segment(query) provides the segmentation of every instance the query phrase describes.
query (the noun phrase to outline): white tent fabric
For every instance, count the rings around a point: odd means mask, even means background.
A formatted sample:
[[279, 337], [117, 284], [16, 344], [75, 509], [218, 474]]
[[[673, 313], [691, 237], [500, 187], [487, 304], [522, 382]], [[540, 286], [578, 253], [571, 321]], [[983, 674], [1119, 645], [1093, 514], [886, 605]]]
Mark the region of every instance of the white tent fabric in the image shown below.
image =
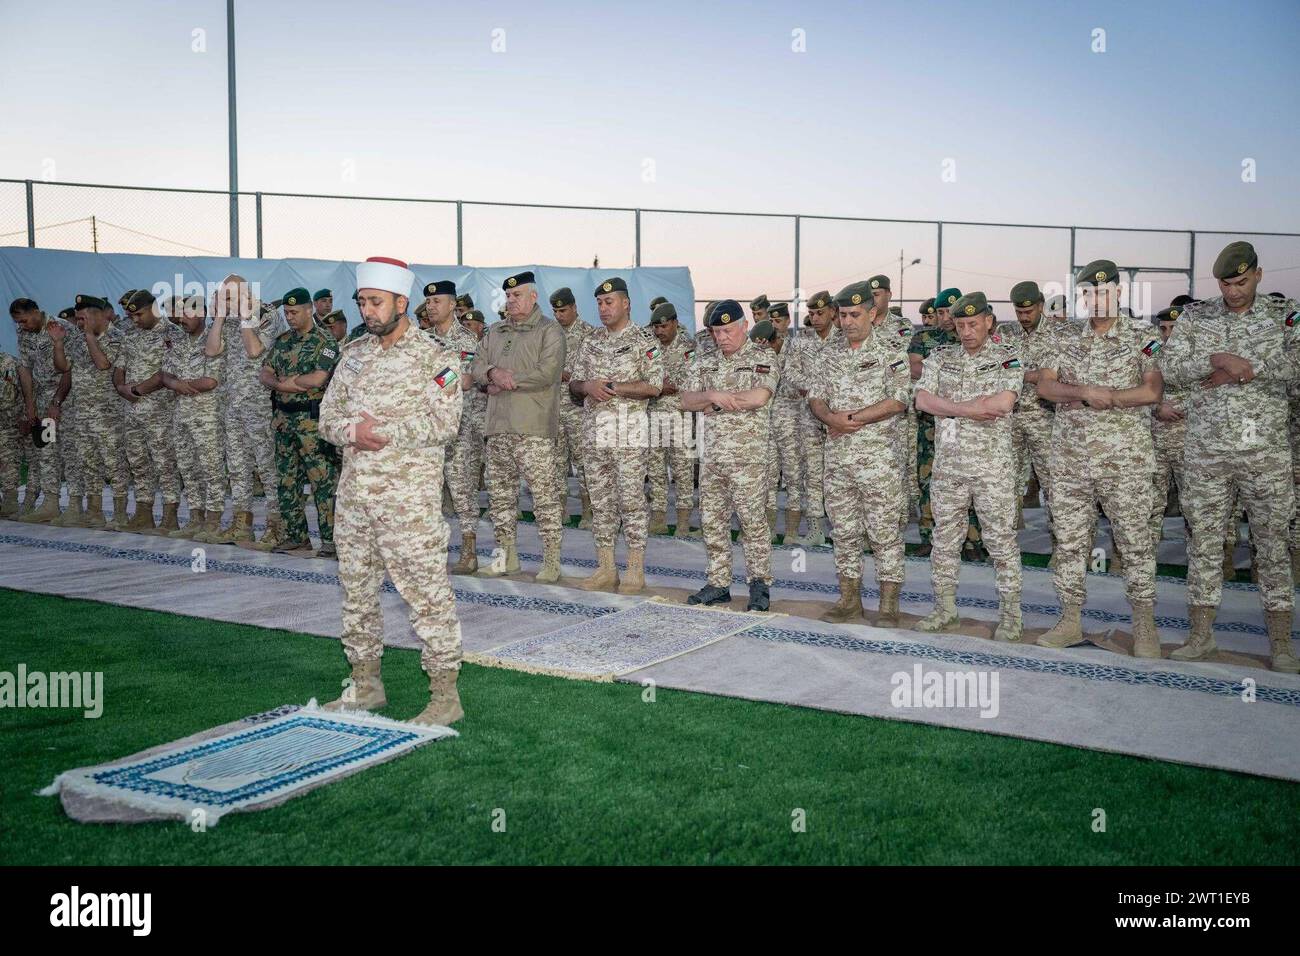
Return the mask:
[[[258, 259], [91, 253], [21, 247], [0, 247], [0, 296], [5, 308], [17, 297], [32, 298], [51, 316], [73, 303], [76, 293], [102, 294], [114, 302], [129, 288], [157, 289], [159, 282], [187, 294], [202, 292], [234, 272], [259, 285], [259, 296], [268, 302], [301, 285], [313, 293], [323, 287], [333, 291], [335, 308], [344, 308], [351, 326], [361, 321], [351, 297], [355, 287], [355, 263], [308, 259]], [[645, 325], [649, 318], [649, 301], [660, 294], [676, 305], [684, 327], [694, 332], [694, 287], [688, 267], [656, 267], [593, 269], [524, 264], [507, 266], [481, 267], [411, 264], [417, 278], [413, 305], [419, 302], [423, 285], [436, 280], [454, 280], [460, 294], [468, 293], [491, 322], [503, 302], [502, 284], [508, 276], [527, 270], [534, 271], [544, 311], [551, 313], [545, 301], [552, 291], [568, 286], [574, 293], [581, 319], [599, 325], [593, 298], [596, 285], [614, 275], [622, 276], [628, 284], [635, 323]], [[0, 349], [16, 355], [16, 329], [8, 319], [0, 323]], [[386, 250], [376, 250], [376, 256], [390, 253]]]

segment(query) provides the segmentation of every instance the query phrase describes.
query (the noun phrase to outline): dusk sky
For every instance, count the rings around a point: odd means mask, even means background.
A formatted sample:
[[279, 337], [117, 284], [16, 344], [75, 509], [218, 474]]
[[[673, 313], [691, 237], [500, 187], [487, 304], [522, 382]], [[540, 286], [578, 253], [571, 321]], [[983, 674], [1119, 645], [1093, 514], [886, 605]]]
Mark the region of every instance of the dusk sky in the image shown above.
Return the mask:
[[[1115, 3], [588, 3], [238, 2], [236, 34], [241, 189], [245, 190], [1098, 226], [1300, 231], [1300, 3]], [[0, 176], [21, 179], [223, 189], [227, 186], [225, 4], [218, 2], [3, 0], [0, 11]], [[430, 264], [455, 262], [454, 207], [265, 199], [265, 255], [339, 259], [386, 253]], [[692, 267], [698, 297], [789, 295], [794, 282], [791, 220], [642, 215], [642, 262]], [[634, 249], [631, 213], [559, 213], [466, 207], [466, 264], [631, 265]], [[228, 252], [225, 200], [76, 193], [37, 187], [39, 224], [98, 216], [102, 251]], [[810, 221], [801, 226], [801, 286], [809, 292], [885, 271], [897, 278], [899, 252], [924, 262], [906, 272], [908, 300], [935, 292], [935, 227]], [[945, 227], [944, 281], [1001, 298], [1019, 277], [1060, 282], [1068, 264], [1068, 232]], [[1123, 264], [1182, 267], [1188, 237], [1079, 232], [1077, 261], [1106, 256]], [[1267, 286], [1300, 295], [1300, 239], [1259, 239]], [[0, 244], [26, 244], [22, 186], [0, 185]], [[38, 244], [90, 249], [88, 224], [40, 230]], [[1202, 278], [1228, 235], [1198, 238], [1196, 274]], [[1187, 280], [1168, 277], [1152, 286], [1160, 308]], [[243, 255], [252, 255], [252, 199], [244, 201]]]

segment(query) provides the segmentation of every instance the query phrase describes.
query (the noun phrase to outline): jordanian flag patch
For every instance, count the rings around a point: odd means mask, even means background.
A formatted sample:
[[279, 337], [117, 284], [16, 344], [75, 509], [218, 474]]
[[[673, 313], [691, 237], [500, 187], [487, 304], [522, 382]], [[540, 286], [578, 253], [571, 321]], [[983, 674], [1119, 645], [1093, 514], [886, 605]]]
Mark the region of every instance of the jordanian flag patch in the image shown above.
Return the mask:
[[1002, 362], [1002, 368], [1007, 369], [1019, 368], [1022, 366], [1017, 358], [1012, 358]]
[[660, 353], [660, 349], [656, 346], [646, 351], [646, 357], [653, 360], [658, 357]]
[[435, 376], [435, 381], [440, 389], [445, 389], [456, 382], [460, 375], [450, 367], [447, 367]]
[[1159, 339], [1152, 339], [1142, 349], [1143, 355], [1152, 356], [1161, 349], [1163, 342]]
[[1288, 315], [1285, 320], [1285, 325], [1288, 327], [1293, 327], [1298, 319], [1300, 319], [1300, 311], [1294, 311]]
[[691, 349], [684, 352], [684, 359], [688, 361], [692, 359], [694, 354], [695, 354], [695, 350]]
[[476, 352], [462, 350], [460, 353], [460, 359], [462, 363], [471, 361], [475, 358]]

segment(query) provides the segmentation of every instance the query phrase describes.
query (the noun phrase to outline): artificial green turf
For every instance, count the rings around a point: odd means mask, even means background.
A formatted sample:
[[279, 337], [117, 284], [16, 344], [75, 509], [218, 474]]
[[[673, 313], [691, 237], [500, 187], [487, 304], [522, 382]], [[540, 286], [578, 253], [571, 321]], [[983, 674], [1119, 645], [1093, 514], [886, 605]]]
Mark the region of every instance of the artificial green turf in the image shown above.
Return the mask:
[[[466, 665], [460, 683], [468, 717], [457, 726], [462, 734], [263, 812], [231, 815], [201, 834], [178, 822], [126, 825], [78, 824], [65, 817], [57, 799], [33, 795], [63, 770], [102, 762], [285, 703], [335, 696], [346, 666], [336, 640], [0, 589], [0, 617], [5, 621], [0, 670], [104, 671], [105, 706], [98, 721], [67, 710], [0, 710], [0, 864], [705, 863], [1295, 864], [1300, 858], [1300, 831], [1295, 827], [1296, 784], [968, 732], [658, 689], [655, 703], [643, 703], [641, 686], [576, 682]], [[409, 718], [422, 707], [427, 692], [415, 652], [390, 650], [384, 658], [390, 717]], [[1093, 808], [1107, 812], [1107, 832], [1092, 832]], [[807, 832], [792, 832], [794, 808], [806, 811]], [[496, 809], [505, 810], [505, 833], [492, 829]]]

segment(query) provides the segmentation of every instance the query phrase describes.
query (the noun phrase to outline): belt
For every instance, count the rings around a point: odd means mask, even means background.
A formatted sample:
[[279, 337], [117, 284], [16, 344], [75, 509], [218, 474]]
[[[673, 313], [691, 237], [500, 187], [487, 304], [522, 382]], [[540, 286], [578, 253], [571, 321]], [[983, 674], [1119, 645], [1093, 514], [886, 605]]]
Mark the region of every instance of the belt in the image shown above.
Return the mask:
[[314, 418], [319, 418], [320, 400], [288, 400], [282, 399], [277, 395], [272, 395], [273, 410], [288, 413], [309, 413]]

